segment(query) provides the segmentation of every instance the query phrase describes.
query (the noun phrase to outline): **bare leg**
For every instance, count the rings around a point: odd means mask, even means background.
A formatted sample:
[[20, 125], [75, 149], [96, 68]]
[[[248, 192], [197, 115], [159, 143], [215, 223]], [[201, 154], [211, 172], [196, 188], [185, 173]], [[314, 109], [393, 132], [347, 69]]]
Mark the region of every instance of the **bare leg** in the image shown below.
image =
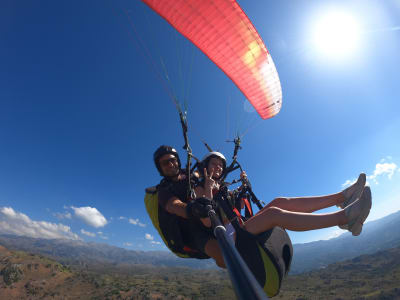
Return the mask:
[[308, 213], [316, 211], [325, 208], [330, 207], [343, 202], [345, 199], [342, 192], [323, 196], [305, 197], [298, 197], [288, 198], [282, 197], [276, 198], [263, 208], [263, 210], [271, 207], [275, 207], [280, 208], [284, 210], [295, 212], [304, 212]]
[[244, 223], [244, 226], [246, 230], [253, 234], [258, 234], [274, 227], [275, 226], [279, 226], [289, 230], [298, 231], [304, 231], [324, 228], [346, 224], [348, 220], [343, 209], [335, 213], [319, 214], [314, 214], [290, 211], [275, 207], [271, 207], [264, 209]]
[[222, 253], [220, 248], [216, 239], [211, 239], [206, 243], [205, 247], [205, 251], [207, 255], [214, 259], [218, 267], [219, 266], [221, 268], [226, 268]]
[[342, 208], [346, 207], [357, 199], [361, 194], [365, 185], [366, 179], [366, 173], [361, 173], [358, 178], [356, 182], [339, 193], [324, 196], [310, 197], [282, 198], [277, 198], [272, 201], [265, 207], [277, 207], [287, 211], [304, 212], [310, 213], [315, 211], [335, 205], [338, 205]]

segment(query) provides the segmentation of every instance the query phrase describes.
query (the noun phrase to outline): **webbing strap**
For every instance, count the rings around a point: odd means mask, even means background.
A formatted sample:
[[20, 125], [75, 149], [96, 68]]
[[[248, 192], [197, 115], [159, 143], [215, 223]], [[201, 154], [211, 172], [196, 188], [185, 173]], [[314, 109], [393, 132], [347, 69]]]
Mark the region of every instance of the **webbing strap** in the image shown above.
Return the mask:
[[239, 211], [235, 208], [233, 208], [233, 212], [237, 215], [239, 223], [241, 224], [239, 225], [243, 225], [244, 223], [241, 215]]
[[[251, 217], [253, 216], [253, 212], [250, 204], [248, 200], [246, 199], [248, 198], [242, 198], [243, 203], [244, 202], [246, 209], [246, 217]], [[247, 216], [247, 214], [248, 212], [249, 216]]]

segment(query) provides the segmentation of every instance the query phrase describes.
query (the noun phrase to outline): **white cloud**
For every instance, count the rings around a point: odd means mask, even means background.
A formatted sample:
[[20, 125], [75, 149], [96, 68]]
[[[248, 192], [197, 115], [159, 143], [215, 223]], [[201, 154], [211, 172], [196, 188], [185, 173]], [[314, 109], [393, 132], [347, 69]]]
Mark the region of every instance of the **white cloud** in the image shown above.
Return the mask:
[[[387, 162], [387, 160], [392, 160], [391, 156], [387, 156], [386, 158], [381, 159], [379, 163], [377, 163], [374, 170], [372, 175], [368, 175], [367, 177], [367, 181], [366, 185], [370, 185], [370, 181], [371, 181], [376, 184], [380, 184], [379, 183], [378, 179], [383, 178], [386, 176], [389, 180], [391, 180], [396, 171], [400, 173], [400, 169], [396, 164], [396, 163], [391, 162]], [[354, 178], [350, 180], [346, 180], [342, 185], [343, 188], [347, 187], [356, 182], [357, 178]]]
[[392, 162], [390, 163], [383, 161], [380, 163], [376, 164], [375, 171], [374, 169], [373, 175], [368, 176], [368, 179], [372, 180], [375, 184], [379, 184], [378, 179], [379, 177], [386, 176], [390, 180], [393, 176], [397, 169], [398, 171], [398, 166], [394, 163]]
[[135, 225], [142, 227], [145, 227], [146, 225], [140, 222], [139, 219], [135, 219], [129, 218], [129, 223]]
[[79, 236], [71, 231], [70, 227], [62, 224], [59, 224], [42, 221], [35, 221], [31, 220], [28, 216], [22, 213], [14, 211], [14, 209], [10, 207], [0, 207], [0, 233], [5, 234], [11, 234], [21, 236], [26, 236], [35, 238], [56, 239], [67, 239], [80, 240]]
[[161, 245], [161, 242], [153, 241], [150, 242], [152, 243], [150, 244]]
[[120, 215], [119, 220], [125, 220], [127, 218], [123, 216], [121, 216]]
[[150, 234], [146, 233], [145, 235], [145, 239], [153, 241], [151, 240], [154, 240], [154, 236], [153, 236]]
[[342, 188], [344, 188], [351, 185], [356, 182], [357, 179], [353, 179], [351, 180], [346, 180], [346, 182], [342, 184]]
[[133, 244], [129, 242], [122, 243], [124, 244], [122, 245], [126, 246], [130, 247], [134, 245]]
[[74, 206], [70, 207], [74, 210], [75, 214], [75, 216], [83, 221], [87, 224], [96, 228], [105, 226], [108, 223], [106, 219], [96, 208], [92, 207], [72, 207]]
[[90, 237], [94, 237], [97, 235], [94, 233], [86, 231], [83, 229], [81, 229], [80, 233]]

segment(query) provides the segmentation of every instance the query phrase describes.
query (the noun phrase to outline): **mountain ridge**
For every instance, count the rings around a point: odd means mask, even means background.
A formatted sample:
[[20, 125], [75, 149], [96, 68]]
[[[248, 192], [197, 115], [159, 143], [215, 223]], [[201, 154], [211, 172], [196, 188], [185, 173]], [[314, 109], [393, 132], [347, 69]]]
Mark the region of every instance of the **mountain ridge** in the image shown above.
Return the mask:
[[[73, 265], [83, 265], [94, 266], [98, 264], [106, 264], [116, 266], [144, 265], [158, 267], [162, 266], [171, 267], [186, 267], [198, 269], [213, 269], [217, 268], [212, 260], [182, 259], [167, 251], [141, 251], [129, 250], [106, 244], [62, 239], [53, 240], [7, 235], [0, 235], [0, 244], [9, 249], [20, 250], [49, 256], [62, 263]], [[400, 211], [383, 218], [365, 224], [361, 236], [353, 237], [350, 233], [346, 233], [336, 238], [299, 244], [294, 244], [294, 253], [291, 270], [291, 274], [297, 274], [315, 269], [324, 268], [330, 264], [354, 258], [363, 254], [370, 254], [395, 247], [400, 246], [400, 232], [391, 229], [400, 227]]]

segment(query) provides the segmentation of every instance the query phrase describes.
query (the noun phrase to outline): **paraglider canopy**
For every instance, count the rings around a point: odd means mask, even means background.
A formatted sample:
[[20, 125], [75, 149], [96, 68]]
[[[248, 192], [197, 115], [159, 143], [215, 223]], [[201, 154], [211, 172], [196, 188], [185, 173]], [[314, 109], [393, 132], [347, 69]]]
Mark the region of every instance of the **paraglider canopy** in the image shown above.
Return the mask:
[[280, 111], [282, 100], [282, 91], [277, 71], [270, 55], [260, 36], [253, 25], [235, 0], [143, 0], [146, 4], [159, 14], [178, 31], [192, 42], [220, 68], [238, 87], [264, 120], [274, 116]]

